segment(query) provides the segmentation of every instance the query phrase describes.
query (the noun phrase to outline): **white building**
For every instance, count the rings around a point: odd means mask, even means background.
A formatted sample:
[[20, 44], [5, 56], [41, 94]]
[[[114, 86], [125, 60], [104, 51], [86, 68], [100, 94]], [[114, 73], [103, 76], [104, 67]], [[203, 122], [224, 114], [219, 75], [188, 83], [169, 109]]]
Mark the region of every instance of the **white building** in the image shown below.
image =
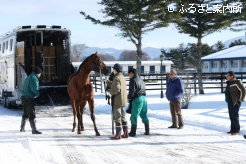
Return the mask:
[[[160, 73], [161, 71], [161, 61], [143, 61], [141, 62], [142, 64], [141, 69], [141, 73]], [[123, 72], [128, 72], [129, 69], [133, 67], [136, 68], [136, 61], [106, 61], [103, 63], [105, 63], [110, 71], [112, 71], [112, 67], [113, 67], [115, 63], [119, 63], [123, 68]], [[162, 72], [165, 73], [170, 71], [171, 69], [171, 65], [174, 63], [171, 61], [164, 60], [162, 63]], [[81, 63], [82, 62], [74, 62], [72, 63], [76, 70], [78, 68]]]
[[238, 45], [240, 46], [235, 46], [218, 52], [202, 57], [202, 71], [203, 73], [222, 72], [232, 71], [237, 72], [246, 72], [246, 45]]

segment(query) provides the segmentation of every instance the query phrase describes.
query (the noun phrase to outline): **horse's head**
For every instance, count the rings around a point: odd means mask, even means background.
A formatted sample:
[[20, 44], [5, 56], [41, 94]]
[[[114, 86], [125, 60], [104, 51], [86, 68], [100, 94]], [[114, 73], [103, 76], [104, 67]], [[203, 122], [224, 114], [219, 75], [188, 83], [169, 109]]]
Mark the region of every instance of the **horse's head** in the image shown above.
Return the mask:
[[102, 71], [100, 72], [103, 73], [103, 74], [106, 75], [109, 73], [109, 70], [108, 70], [106, 65], [105, 64], [98, 55], [97, 52], [96, 53], [91, 55], [91, 59], [93, 60], [91, 60], [93, 68], [93, 71], [98, 72]]

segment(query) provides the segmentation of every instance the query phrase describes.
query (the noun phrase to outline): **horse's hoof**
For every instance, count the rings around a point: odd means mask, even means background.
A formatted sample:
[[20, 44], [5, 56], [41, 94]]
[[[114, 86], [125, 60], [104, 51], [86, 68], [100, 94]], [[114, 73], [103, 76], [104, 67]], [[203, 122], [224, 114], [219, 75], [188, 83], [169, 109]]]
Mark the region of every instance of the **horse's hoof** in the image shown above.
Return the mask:
[[84, 128], [81, 128], [81, 131], [84, 131]]
[[96, 132], [96, 136], [100, 136], [100, 135], [99, 131], [97, 134]]
[[72, 129], [72, 132], [74, 132], [74, 129]]
[[78, 130], [77, 134], [81, 134], [80, 130], [79, 132]]

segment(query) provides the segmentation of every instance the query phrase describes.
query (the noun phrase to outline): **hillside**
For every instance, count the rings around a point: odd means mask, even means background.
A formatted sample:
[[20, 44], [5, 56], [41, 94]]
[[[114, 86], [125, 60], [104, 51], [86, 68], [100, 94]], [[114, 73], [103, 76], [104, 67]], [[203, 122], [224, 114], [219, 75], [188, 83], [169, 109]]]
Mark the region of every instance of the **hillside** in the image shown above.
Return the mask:
[[[113, 56], [117, 59], [118, 59], [120, 55], [125, 49], [106, 48], [92, 47], [88, 47], [83, 44], [79, 44], [75, 46], [80, 46], [81, 51], [80, 55], [81, 57], [86, 56], [88, 56], [92, 54], [93, 53], [98, 52], [100, 54], [108, 54]], [[165, 49], [166, 50], [170, 49], [169, 47], [157, 48], [150, 47], [146, 47], [142, 49], [142, 51], [148, 54], [151, 58], [152, 59], [159, 58], [161, 51], [161, 49]], [[245, 36], [240, 36], [228, 40], [224, 42], [225, 48], [228, 48], [230, 44], [231, 43], [235, 41], [240, 39], [245, 42], [246, 42], [246, 40]]]

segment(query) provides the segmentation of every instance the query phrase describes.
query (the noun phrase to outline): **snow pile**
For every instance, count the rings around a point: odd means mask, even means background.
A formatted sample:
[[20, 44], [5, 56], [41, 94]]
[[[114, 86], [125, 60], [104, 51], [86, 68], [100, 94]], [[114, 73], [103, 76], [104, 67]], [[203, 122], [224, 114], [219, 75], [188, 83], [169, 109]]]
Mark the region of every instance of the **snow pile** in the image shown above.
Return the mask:
[[[111, 163], [169, 163], [195, 163], [246, 163], [245, 153], [246, 151], [246, 140], [241, 136], [246, 133], [246, 103], [242, 103], [240, 114], [241, 131], [240, 135], [234, 136], [225, 134], [229, 130], [230, 122], [228, 116], [227, 107], [224, 101], [224, 95], [219, 93], [219, 90], [206, 91], [206, 95], [198, 95], [192, 98], [190, 108], [182, 111], [185, 125], [183, 129], [179, 130], [166, 128], [171, 125], [171, 119], [167, 99], [160, 99], [160, 91], [148, 92], [148, 102], [151, 136], [144, 136], [144, 126], [139, 118], [138, 123], [137, 136], [134, 138], [122, 139], [118, 141], [113, 141], [108, 138], [111, 136], [111, 108], [107, 103], [103, 94], [95, 93], [95, 101], [96, 121], [101, 137], [96, 137], [87, 107], [83, 118], [84, 122], [85, 131], [80, 135], [71, 132], [73, 120], [72, 112], [70, 106], [50, 108], [46, 107], [37, 108], [37, 126], [38, 130], [42, 131], [43, 135], [32, 135], [29, 123], [26, 124], [26, 133], [20, 133], [19, 129], [22, 111], [7, 110], [0, 106], [0, 147], [0, 164], [30, 163], [43, 164], [55, 163], [59, 164], [84, 163], [89, 163], [93, 164], [98, 163], [102, 164]], [[130, 116], [127, 114], [128, 121]]]

